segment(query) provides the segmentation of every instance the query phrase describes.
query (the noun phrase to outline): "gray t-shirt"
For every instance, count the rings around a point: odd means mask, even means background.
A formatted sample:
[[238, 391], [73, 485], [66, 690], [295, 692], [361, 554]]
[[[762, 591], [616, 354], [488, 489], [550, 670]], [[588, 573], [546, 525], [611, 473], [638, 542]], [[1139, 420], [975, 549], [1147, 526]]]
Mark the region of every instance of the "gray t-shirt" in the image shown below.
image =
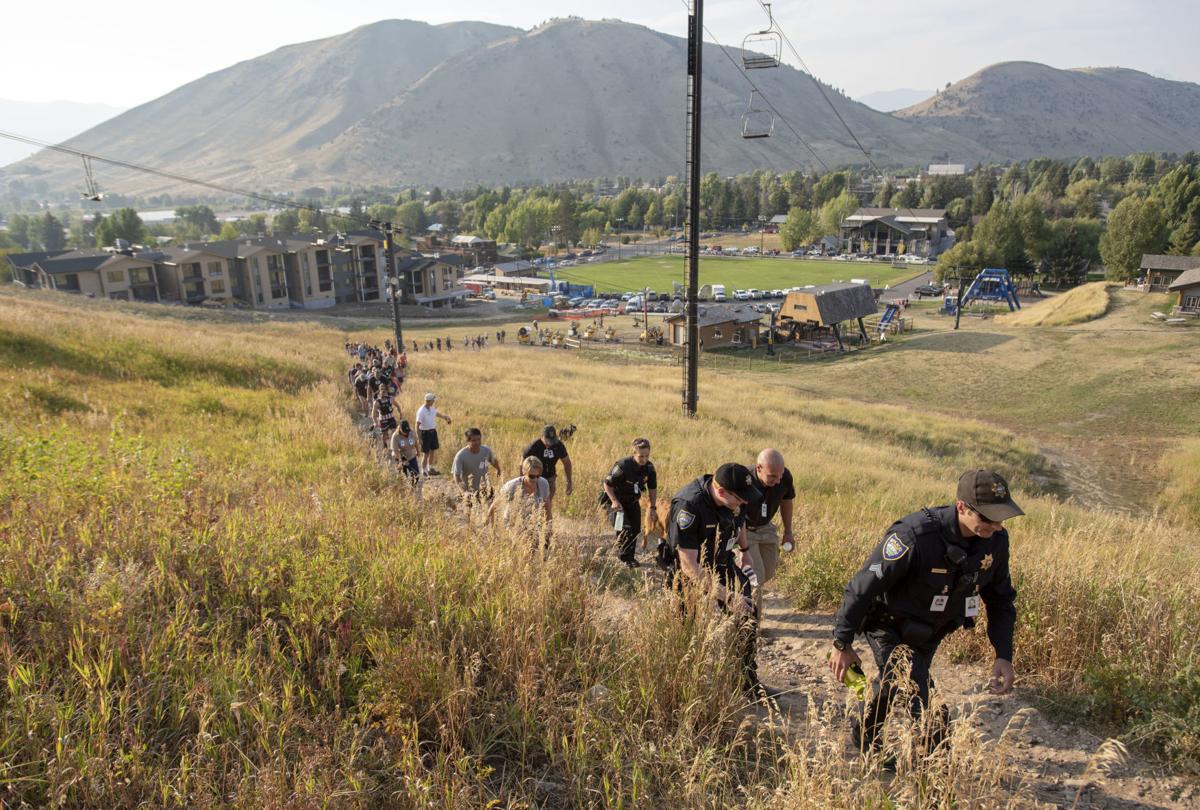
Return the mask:
[[472, 453], [469, 447], [464, 447], [458, 451], [454, 458], [452, 472], [456, 479], [462, 479], [466, 484], [467, 491], [477, 492], [483, 484], [487, 477], [489, 464], [494, 457], [490, 447], [481, 444], [478, 453]]
[[506, 481], [500, 490], [501, 500], [506, 501], [505, 514], [506, 520], [519, 514], [524, 519], [531, 517], [536, 509], [550, 497], [549, 482], [543, 476], [538, 479], [535, 493], [526, 493], [523, 488], [523, 475]]

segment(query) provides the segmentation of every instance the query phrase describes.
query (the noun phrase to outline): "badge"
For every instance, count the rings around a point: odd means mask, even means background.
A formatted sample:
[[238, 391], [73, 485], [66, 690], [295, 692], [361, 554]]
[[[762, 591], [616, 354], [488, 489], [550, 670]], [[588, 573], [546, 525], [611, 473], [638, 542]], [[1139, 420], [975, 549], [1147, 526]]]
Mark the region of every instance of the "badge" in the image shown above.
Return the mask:
[[943, 612], [946, 608], [948, 601], [948, 596], [944, 595], [935, 595], [930, 607], [930, 612]]
[[1007, 491], [1004, 485], [999, 482], [992, 482], [991, 488], [993, 495], [999, 498], [1004, 499], [1008, 497]]
[[984, 556], [981, 561], [980, 566], [980, 570], [988, 570], [991, 566], [993, 562], [993, 555], [989, 553]]
[[886, 539], [883, 545], [882, 554], [883, 558], [888, 561], [896, 561], [900, 559], [909, 551], [909, 547], [902, 541], [896, 533], [891, 533]]
[[964, 615], [969, 618], [978, 616], [979, 610], [980, 597], [977, 595], [967, 596], [965, 602], [965, 611]]
[[765, 519], [768, 515], [768, 507], [765, 500], [761, 508], [761, 516]]
[[693, 525], [695, 518], [693, 514], [681, 509], [677, 516], [676, 521], [679, 528], [685, 530], [689, 528]]

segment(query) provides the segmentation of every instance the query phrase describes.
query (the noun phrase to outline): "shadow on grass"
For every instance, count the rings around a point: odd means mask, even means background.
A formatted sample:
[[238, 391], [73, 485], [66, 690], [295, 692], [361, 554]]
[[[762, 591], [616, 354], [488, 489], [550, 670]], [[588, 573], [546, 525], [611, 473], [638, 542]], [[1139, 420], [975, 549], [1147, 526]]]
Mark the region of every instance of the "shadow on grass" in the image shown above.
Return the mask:
[[970, 331], [959, 331], [957, 332], [943, 332], [907, 339], [894, 346], [893, 351], [918, 350], [970, 354], [986, 351], [1013, 340], [1011, 336]]

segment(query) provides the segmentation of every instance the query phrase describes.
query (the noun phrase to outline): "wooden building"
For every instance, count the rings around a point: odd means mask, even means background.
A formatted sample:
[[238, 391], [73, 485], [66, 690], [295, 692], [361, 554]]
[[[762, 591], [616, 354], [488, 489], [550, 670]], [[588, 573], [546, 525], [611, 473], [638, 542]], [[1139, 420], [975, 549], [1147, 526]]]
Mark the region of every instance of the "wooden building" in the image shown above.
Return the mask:
[[1183, 272], [1169, 287], [1169, 292], [1178, 293], [1179, 298], [1174, 309], [1174, 314], [1200, 316], [1200, 266]]
[[1167, 292], [1171, 286], [1183, 273], [1200, 267], [1200, 257], [1150, 254], [1143, 254], [1139, 272], [1139, 285], [1149, 292]]
[[[762, 315], [747, 305], [701, 305], [698, 310], [698, 332], [701, 350], [707, 350], [724, 347], [758, 347]], [[668, 340], [672, 345], [683, 346], [687, 343], [686, 314], [680, 313], [666, 318]]]
[[789, 292], [779, 312], [780, 322], [786, 329], [790, 324], [793, 334], [822, 329], [830, 329], [842, 347], [841, 323], [855, 320], [864, 339], [866, 334], [863, 318], [875, 313], [877, 307], [874, 294], [867, 284], [839, 282], [830, 284], [803, 288]]

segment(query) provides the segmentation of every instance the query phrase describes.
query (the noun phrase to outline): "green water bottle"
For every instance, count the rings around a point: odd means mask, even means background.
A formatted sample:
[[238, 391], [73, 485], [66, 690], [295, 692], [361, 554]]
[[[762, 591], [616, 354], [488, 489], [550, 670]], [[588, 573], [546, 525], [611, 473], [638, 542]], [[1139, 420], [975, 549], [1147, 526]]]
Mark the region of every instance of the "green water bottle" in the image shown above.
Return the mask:
[[842, 681], [855, 695], [858, 700], [864, 700], [866, 691], [868, 685], [868, 681], [860, 665], [856, 663], [846, 669]]

